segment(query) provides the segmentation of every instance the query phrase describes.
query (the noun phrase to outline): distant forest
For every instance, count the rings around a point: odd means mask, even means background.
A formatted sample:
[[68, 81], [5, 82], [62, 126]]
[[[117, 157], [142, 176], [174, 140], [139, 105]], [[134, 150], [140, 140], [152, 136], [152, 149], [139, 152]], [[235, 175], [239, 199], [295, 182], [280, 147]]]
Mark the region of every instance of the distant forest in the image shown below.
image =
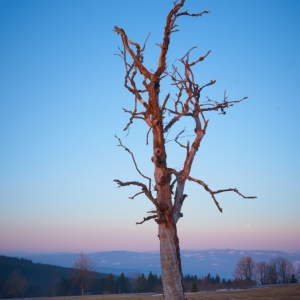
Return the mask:
[[[73, 269], [51, 265], [38, 263], [34, 263], [30, 260], [12, 257], [0, 256], [0, 298], [5, 299], [22, 297], [27, 298], [57, 296], [75, 296], [81, 294], [81, 289], [78, 283], [72, 279]], [[100, 295], [98, 294], [139, 293], [151, 292], [162, 293], [162, 282], [161, 277], [151, 272], [146, 276], [143, 274], [138, 274], [133, 278], [126, 277], [123, 273], [119, 276], [94, 272], [94, 275], [86, 289], [84, 294]], [[195, 276], [188, 275], [184, 277], [184, 286], [186, 291], [195, 291], [202, 288], [210, 289], [232, 285], [231, 280], [226, 281], [225, 279], [221, 280], [218, 275], [214, 277], [209, 274], [200, 280]]]
[[[26, 298], [56, 296], [81, 295], [81, 289], [78, 283], [72, 277], [74, 269], [45, 264], [34, 263], [30, 260], [19, 258], [0, 255], [0, 298], [4, 299], [21, 297]], [[147, 279], [142, 273], [134, 278], [127, 277], [122, 273], [119, 277], [112, 274], [108, 274], [93, 272], [93, 276], [90, 280], [85, 291], [86, 294], [100, 294], [123, 293], [135, 292], [154, 291], [156, 286], [161, 291], [161, 277], [154, 275], [150, 272]]]
[[[74, 274], [75, 269], [39, 263], [34, 263], [30, 260], [19, 258], [0, 255], [0, 299], [19, 298], [50, 297], [59, 296], [74, 296], [81, 295], [82, 289]], [[192, 292], [214, 290], [221, 289], [238, 288], [260, 284], [296, 283], [298, 281], [294, 273], [294, 269], [290, 262], [286, 259], [279, 257], [270, 260], [269, 264], [263, 262], [255, 263], [250, 255], [241, 258], [236, 267], [234, 280], [229, 280], [221, 279], [218, 275], [213, 276], [209, 273], [205, 276], [199, 278], [195, 275], [187, 275], [183, 277], [184, 292]], [[141, 274], [137, 274], [133, 278], [127, 277], [122, 273], [118, 276], [96, 272], [92, 272], [92, 276], [86, 277], [85, 284], [84, 294], [93, 295], [108, 294], [131, 293], [143, 293], [147, 292], [162, 293], [162, 281], [161, 277], [149, 272], [148, 276]], [[296, 274], [300, 276], [300, 265]]]

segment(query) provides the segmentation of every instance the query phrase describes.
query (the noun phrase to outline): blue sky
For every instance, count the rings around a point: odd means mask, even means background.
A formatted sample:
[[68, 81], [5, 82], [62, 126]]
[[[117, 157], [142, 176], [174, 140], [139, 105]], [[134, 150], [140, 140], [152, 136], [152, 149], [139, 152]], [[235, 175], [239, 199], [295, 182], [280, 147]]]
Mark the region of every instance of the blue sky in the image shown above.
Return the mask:
[[[132, 163], [129, 155], [116, 144], [115, 133], [133, 151], [142, 171], [152, 176], [151, 147], [145, 145], [147, 127], [137, 120], [132, 126], [128, 137], [123, 130], [129, 119], [121, 108], [133, 109], [133, 98], [123, 86], [124, 72], [122, 60], [116, 54], [121, 43], [120, 38], [112, 29], [116, 25], [125, 29], [130, 39], [142, 43], [151, 31], [145, 54], [145, 65], [151, 69], [156, 68], [159, 52], [155, 43], [161, 43], [166, 15], [172, 7], [173, 1], [140, 1], [26, 0], [0, 0], [0, 250], [43, 252], [59, 251], [158, 250], [157, 224], [150, 221], [141, 226], [135, 226], [153, 207], [146, 198], [127, 199], [138, 191], [134, 188], [117, 189], [113, 179], [128, 180], [141, 180]], [[189, 195], [183, 207], [184, 216], [177, 224], [182, 249], [234, 248], [243, 249], [269, 249], [291, 251], [300, 251], [299, 185], [300, 171], [299, 115], [300, 103], [298, 88], [300, 76], [300, 5], [299, 1], [205, 1], [187, 0], [185, 8], [192, 12], [209, 10], [210, 14], [197, 18], [182, 17], [178, 21], [180, 31], [172, 36], [168, 61], [170, 65], [185, 54], [192, 46], [197, 46], [193, 53], [195, 59], [212, 49], [211, 55], [194, 69], [197, 82], [204, 84], [212, 79], [217, 79], [217, 83], [205, 90], [204, 95], [221, 101], [225, 89], [229, 98], [233, 100], [248, 96], [247, 100], [229, 109], [226, 115], [208, 114], [209, 126], [190, 175], [203, 180], [213, 189], [236, 187], [244, 194], [259, 196], [254, 200], [246, 200], [229, 193], [217, 197], [224, 213], [219, 213], [208, 194], [193, 184], [187, 184], [186, 191]], [[168, 143], [168, 163], [170, 167], [180, 167], [185, 153], [172, 143]], [[167, 82], [161, 84], [161, 97], [172, 91]], [[194, 129], [186, 124], [188, 133], [192, 134]], [[176, 130], [170, 132], [170, 139], [176, 135]]]

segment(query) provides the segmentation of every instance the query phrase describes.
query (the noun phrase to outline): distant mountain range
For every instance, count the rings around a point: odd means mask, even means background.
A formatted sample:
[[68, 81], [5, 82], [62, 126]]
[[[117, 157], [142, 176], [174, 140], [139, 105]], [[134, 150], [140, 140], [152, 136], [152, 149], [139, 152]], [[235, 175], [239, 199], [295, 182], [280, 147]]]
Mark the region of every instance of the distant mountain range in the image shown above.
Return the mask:
[[[209, 250], [181, 250], [181, 255], [183, 270], [183, 274], [197, 275], [199, 277], [206, 275], [210, 272], [213, 276], [217, 274], [222, 278], [232, 278], [232, 274], [239, 259], [243, 256], [250, 255], [256, 262], [263, 261], [269, 262], [272, 257], [285, 257], [296, 266], [300, 263], [300, 252], [296, 253], [289, 253], [280, 251], [262, 250], [244, 250], [222, 249], [211, 249]], [[160, 260], [159, 251], [140, 252], [122, 251], [108, 251], [106, 252], [88, 253], [86, 254], [91, 260], [95, 262], [97, 271], [103, 273], [112, 273], [119, 276], [123, 271], [126, 276], [133, 276], [139, 273], [143, 273], [147, 274], [151, 271], [157, 274], [161, 274], [160, 265]], [[71, 267], [79, 254], [72, 253], [35, 254], [16, 252], [0, 252], [0, 254], [22, 258], [30, 259], [35, 263], [39, 263], [48, 264], [66, 267]]]

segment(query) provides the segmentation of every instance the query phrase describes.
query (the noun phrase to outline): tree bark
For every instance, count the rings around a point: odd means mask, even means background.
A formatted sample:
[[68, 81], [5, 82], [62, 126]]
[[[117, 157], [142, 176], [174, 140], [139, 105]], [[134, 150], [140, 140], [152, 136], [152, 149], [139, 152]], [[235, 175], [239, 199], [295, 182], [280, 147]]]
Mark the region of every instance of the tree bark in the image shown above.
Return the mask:
[[160, 252], [161, 265], [163, 286], [164, 297], [165, 299], [184, 300], [184, 297], [182, 281], [182, 273], [180, 256], [179, 247], [179, 241], [177, 235], [176, 225], [173, 221], [172, 224], [168, 224], [164, 223], [159, 225]]
[[164, 299], [172, 300], [184, 300], [184, 297], [182, 281], [182, 273], [178, 239], [176, 225], [173, 218], [173, 213], [172, 198], [170, 186], [171, 176], [168, 172], [167, 165], [167, 157], [165, 149], [165, 140], [163, 134], [162, 112], [159, 105], [159, 82], [154, 82], [149, 87], [149, 96], [150, 108], [152, 112], [153, 154], [152, 160], [155, 166], [154, 175], [156, 185], [158, 206], [157, 204], [157, 222], [159, 226], [159, 232], [158, 236], [160, 240], [160, 255], [162, 275]]
[[159, 225], [159, 231], [158, 235], [160, 242], [160, 254], [163, 288], [164, 298], [168, 300], [184, 300], [184, 297], [182, 281], [182, 272], [178, 238], [176, 225], [173, 219], [173, 211], [172, 206], [169, 182], [158, 188], [158, 203], [157, 216], [158, 214], [157, 222]]
[[163, 288], [164, 298], [170, 300], [184, 300], [184, 297], [182, 281], [182, 272], [178, 237], [176, 225], [173, 219], [173, 213], [169, 183], [169, 182], [158, 188], [158, 207], [157, 212], [158, 216], [157, 221], [159, 225], [159, 231], [158, 235], [160, 242], [160, 254]]

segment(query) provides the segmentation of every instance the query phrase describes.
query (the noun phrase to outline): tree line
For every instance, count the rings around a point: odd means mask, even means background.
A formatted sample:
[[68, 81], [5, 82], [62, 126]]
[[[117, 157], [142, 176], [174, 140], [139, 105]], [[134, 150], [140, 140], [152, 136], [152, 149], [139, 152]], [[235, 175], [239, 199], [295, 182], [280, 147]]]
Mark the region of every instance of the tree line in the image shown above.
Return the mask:
[[287, 258], [281, 257], [271, 258], [268, 263], [265, 261], [261, 261], [257, 263], [254, 260], [251, 256], [243, 256], [238, 262], [234, 271], [233, 275], [236, 280], [262, 285], [271, 284], [277, 284], [294, 283], [298, 282], [297, 276], [300, 277], [300, 265], [299, 263], [297, 270], [293, 265]]
[[278, 284], [297, 283], [300, 276], [300, 263], [296, 269], [291, 262], [287, 258], [281, 257], [271, 258], [269, 262], [261, 261], [256, 263], [251, 256], [243, 256], [238, 262], [233, 273], [233, 279], [226, 279], [224, 278], [221, 280], [218, 274], [214, 277], [210, 273], [206, 276], [199, 278], [196, 275], [192, 276], [188, 275], [184, 277], [183, 283], [185, 292], [192, 292], [223, 289], [228, 289], [243, 288], [250, 286], [273, 284]]
[[106, 274], [95, 272], [95, 264], [85, 255], [81, 253], [74, 263], [73, 268], [68, 268], [37, 263], [34, 263], [30, 260], [0, 255], [0, 299], [18, 298], [20, 297], [24, 298], [64, 296], [73, 296], [87, 294], [94, 294], [92, 295], [102, 294], [138, 293], [162, 291], [162, 282], [161, 277], [151, 272], [146, 276], [143, 274], [137, 274], [131, 277], [126, 277], [123, 272], [118, 276], [111, 274]]
[[183, 277], [183, 281], [184, 291], [188, 292], [209, 291], [214, 290], [233, 287], [234, 283], [231, 279], [224, 279], [226, 278], [221, 279], [218, 274], [214, 276], [209, 273], [205, 276], [199, 277], [199, 279], [196, 275], [190, 276], [192, 275], [187, 275]]
[[30, 260], [21, 258], [11, 257], [0, 255], [0, 298], [25, 297], [31, 297], [50, 296], [50, 287], [55, 277], [56, 278], [68, 277], [71, 269], [62, 267], [37, 263], [34, 263]]
[[[134, 278], [130, 277], [126, 277], [122, 272], [120, 276], [118, 276], [111, 274], [100, 274], [95, 272], [89, 273], [87, 277], [76, 277], [76, 270], [70, 270], [69, 275], [66, 275], [61, 278], [59, 273], [55, 271], [52, 271], [51, 276], [47, 276], [48, 280], [38, 281], [35, 282], [31, 275], [25, 276], [29, 273], [24, 271], [24, 267], [22, 272], [18, 269], [14, 269], [9, 275], [0, 280], [0, 298], [4, 299], [15, 298], [51, 297], [60, 296], [94, 295], [105, 294], [141, 293], [150, 292], [162, 292], [162, 282], [161, 277], [154, 274], [150, 271], [149, 275], [137, 274]], [[31, 268], [31, 274], [35, 273], [34, 268]], [[82, 286], [82, 279], [84, 282], [84, 292]]]
[[[143, 273], [128, 277], [122, 273], [118, 276], [111, 274], [102, 274], [94, 271], [94, 265], [82, 252], [74, 263], [73, 268], [67, 268], [36, 263], [29, 260], [2, 256], [0, 256], [0, 298], [17, 298], [22, 297], [31, 298], [36, 297], [73, 296], [87, 294], [95, 295], [104, 294], [145, 293], [162, 293], [163, 289], [162, 277], [154, 274], [150, 271], [148, 276]], [[218, 274], [214, 276], [209, 273], [205, 276], [199, 277], [195, 275], [185, 275], [182, 282], [184, 292], [192, 292], [225, 289], [231, 289], [257, 285], [288, 283], [294, 283], [298, 282], [297, 276], [300, 277], [300, 264], [296, 270], [288, 259], [281, 257], [271, 258], [268, 264], [264, 261], [256, 263], [251, 256], [245, 256], [240, 259], [236, 265], [233, 275], [233, 279], [221, 279]]]
[[85, 280], [78, 271], [74, 268], [68, 268], [38, 263], [34, 263], [30, 260], [21, 258], [11, 257], [0, 255], [0, 298], [3, 299], [23, 297], [29, 298], [40, 297], [76, 295], [82, 294], [82, 286], [81, 278], [87, 282], [85, 293], [97, 294], [101, 294], [106, 291], [116, 293], [120, 291], [125, 293], [130, 291], [130, 279], [122, 274], [118, 277], [111, 274], [106, 274], [95, 272], [87, 272], [88, 277]]
[[[87, 295], [111, 294], [124, 293], [128, 293], [131, 291], [130, 286], [130, 278], [125, 276], [122, 272], [120, 276], [116, 276], [112, 274], [108, 274], [105, 276], [95, 276], [90, 280], [88, 282], [85, 288], [84, 294]], [[53, 292], [52, 296], [71, 296], [82, 295], [82, 290], [79, 283], [73, 280], [75, 279], [71, 276], [67, 278], [63, 277], [56, 287], [55, 293]]]

